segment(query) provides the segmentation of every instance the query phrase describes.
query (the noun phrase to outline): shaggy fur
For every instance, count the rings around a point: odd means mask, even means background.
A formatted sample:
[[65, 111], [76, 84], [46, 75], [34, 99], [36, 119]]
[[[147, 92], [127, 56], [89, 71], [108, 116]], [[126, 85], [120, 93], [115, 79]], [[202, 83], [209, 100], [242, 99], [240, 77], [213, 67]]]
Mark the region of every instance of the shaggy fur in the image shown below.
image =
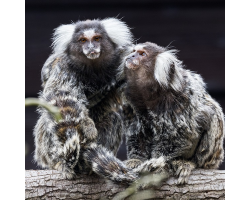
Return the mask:
[[[57, 123], [46, 109], [39, 108], [40, 117], [35, 127], [34, 133], [35, 139], [35, 159], [40, 166], [47, 168], [60, 170], [68, 178], [73, 178], [77, 174], [89, 168], [98, 174], [115, 181], [122, 181], [127, 167], [113, 156], [117, 153], [122, 137], [123, 128], [121, 118], [118, 112], [120, 105], [120, 89], [124, 83], [118, 79], [119, 69], [122, 60], [127, 53], [127, 50], [132, 43], [132, 36], [129, 29], [126, 24], [115, 18], [102, 20], [94, 20], [80, 21], [73, 24], [60, 26], [55, 31], [53, 39], [53, 53], [46, 62], [42, 70], [42, 80], [43, 90], [40, 94], [40, 98], [55, 106], [59, 107], [63, 119]], [[130, 176], [125, 178], [125, 181], [136, 177], [131, 171]], [[118, 163], [110, 167], [106, 165], [107, 161]], [[95, 144], [99, 145], [98, 149]]]
[[132, 53], [124, 60], [126, 66], [124, 69], [127, 80], [127, 86], [124, 93], [128, 104], [123, 106], [127, 130], [127, 141], [128, 157], [130, 160], [126, 161], [127, 166], [134, 168], [134, 172], [157, 171], [165, 170], [173, 175], [179, 176], [179, 183], [183, 183], [187, 181], [189, 175], [194, 168], [218, 168], [224, 157], [223, 143], [224, 135], [224, 116], [221, 108], [217, 102], [206, 92], [204, 83], [201, 76], [183, 68], [182, 62], [177, 59], [174, 50], [169, 50], [152, 43], [147, 43], [136, 45]]

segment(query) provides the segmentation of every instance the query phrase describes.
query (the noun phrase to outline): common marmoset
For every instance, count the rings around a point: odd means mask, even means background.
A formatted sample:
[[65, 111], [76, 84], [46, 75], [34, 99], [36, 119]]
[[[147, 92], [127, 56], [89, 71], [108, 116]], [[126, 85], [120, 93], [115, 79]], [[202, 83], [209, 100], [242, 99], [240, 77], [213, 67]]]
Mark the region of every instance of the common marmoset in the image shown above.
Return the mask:
[[114, 181], [132, 181], [137, 176], [129, 171], [125, 165], [114, 156], [116, 154], [121, 142], [123, 131], [121, 117], [117, 111], [120, 105], [120, 93], [119, 89], [123, 83], [118, 77], [120, 64], [132, 42], [132, 35], [129, 29], [125, 23], [115, 18], [110, 18], [102, 20], [88, 20], [60, 26], [55, 30], [53, 40], [53, 54], [47, 59], [42, 70], [42, 84], [43, 88], [39, 98], [44, 100], [53, 105], [59, 107], [63, 119], [57, 122], [45, 108], [39, 108], [40, 117], [34, 129], [35, 143], [35, 159], [38, 164], [43, 167], [62, 171], [67, 178], [73, 178], [76, 174], [81, 173], [89, 168], [98, 174]]
[[217, 102], [206, 92], [204, 83], [200, 75], [183, 68], [183, 64], [175, 55], [176, 51], [167, 49], [150, 42], [135, 45], [133, 52], [125, 58], [124, 67], [124, 71], [127, 81], [127, 85], [124, 94], [128, 104], [124, 106], [125, 117], [127, 117], [127, 142], [128, 156], [129, 160], [126, 161], [127, 166], [134, 168], [134, 172], [160, 171], [163, 170], [171, 175], [178, 175], [178, 182], [183, 183], [187, 181], [192, 169], [197, 168], [217, 168], [223, 160], [224, 156], [223, 144], [224, 134], [224, 116], [221, 108]]

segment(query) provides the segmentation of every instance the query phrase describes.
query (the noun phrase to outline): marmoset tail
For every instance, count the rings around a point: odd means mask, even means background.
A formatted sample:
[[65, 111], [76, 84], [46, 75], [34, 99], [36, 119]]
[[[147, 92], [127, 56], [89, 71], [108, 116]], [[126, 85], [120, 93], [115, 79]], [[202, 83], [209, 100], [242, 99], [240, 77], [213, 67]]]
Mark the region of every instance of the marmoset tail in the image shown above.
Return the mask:
[[128, 184], [136, 180], [138, 177], [137, 173], [132, 172], [132, 170], [128, 168], [125, 164], [114, 156], [113, 153], [108, 151], [103, 147], [99, 145], [99, 146], [94, 143], [89, 146], [84, 153], [84, 157], [87, 162], [91, 165], [91, 169], [97, 174], [105, 178], [114, 182], [123, 183], [128, 183]]

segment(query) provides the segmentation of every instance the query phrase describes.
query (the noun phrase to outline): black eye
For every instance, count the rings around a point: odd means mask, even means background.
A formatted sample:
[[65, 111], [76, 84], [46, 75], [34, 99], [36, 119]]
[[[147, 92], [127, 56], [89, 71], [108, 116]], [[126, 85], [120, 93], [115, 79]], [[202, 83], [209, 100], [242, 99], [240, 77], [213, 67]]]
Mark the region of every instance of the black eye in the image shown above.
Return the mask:
[[132, 51], [135, 52], [135, 50]]
[[139, 52], [139, 55], [146, 56], [146, 53], [144, 52]]
[[84, 43], [85, 41], [86, 43], [86, 39], [85, 38], [81, 38], [79, 41]]
[[99, 41], [100, 39], [100, 37], [95, 37], [94, 39], [95, 41]]

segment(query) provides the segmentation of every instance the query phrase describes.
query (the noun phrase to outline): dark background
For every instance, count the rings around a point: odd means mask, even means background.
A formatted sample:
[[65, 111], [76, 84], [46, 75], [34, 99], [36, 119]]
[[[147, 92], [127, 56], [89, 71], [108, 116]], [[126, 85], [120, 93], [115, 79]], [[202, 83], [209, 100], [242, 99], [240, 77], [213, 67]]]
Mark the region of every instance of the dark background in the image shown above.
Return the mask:
[[[25, 85], [26, 89], [25, 93], [25, 97], [36, 97], [41, 88], [41, 80], [40, 74], [43, 64], [50, 54], [51, 50], [50, 46], [53, 29], [62, 24], [66, 24], [80, 20], [99, 18], [113, 17], [117, 16], [127, 23], [129, 27], [133, 27], [132, 31], [138, 43], [149, 41], [156, 43], [162, 46], [170, 45], [179, 50], [178, 57], [183, 61], [187, 68], [201, 74], [207, 84], [207, 88], [212, 97], [216, 99], [220, 104], [225, 112], [225, 6], [224, 1], [220, 0], [128, 0], [124, 1], [112, 0], [86, 0], [82, 1], [78, 0], [44, 0], [38, 1], [26, 0], [25, 29]], [[35, 107], [29, 107], [25, 109], [25, 121], [26, 125], [25, 132], [26, 150], [25, 165], [25, 169], [39, 169], [33, 161], [34, 141], [32, 133], [36, 122], [38, 118]], [[125, 144], [122, 144], [117, 156], [122, 160], [126, 159], [126, 151]], [[219, 169], [225, 169], [225, 163], [223, 162]]]

